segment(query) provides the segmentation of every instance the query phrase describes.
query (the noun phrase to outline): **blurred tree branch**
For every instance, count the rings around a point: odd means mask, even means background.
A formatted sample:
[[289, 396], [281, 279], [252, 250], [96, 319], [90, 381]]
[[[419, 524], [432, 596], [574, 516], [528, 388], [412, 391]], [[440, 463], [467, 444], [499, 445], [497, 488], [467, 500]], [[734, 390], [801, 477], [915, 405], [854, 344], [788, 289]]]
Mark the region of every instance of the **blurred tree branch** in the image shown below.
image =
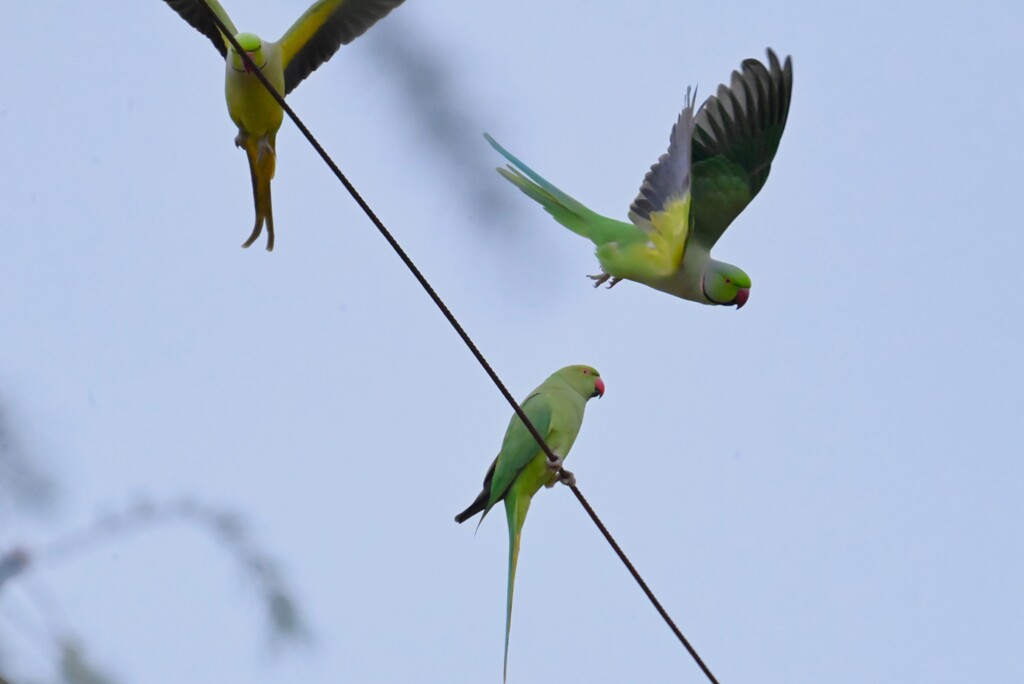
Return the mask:
[[51, 510], [56, 500], [56, 485], [52, 479], [33, 465], [30, 458], [12, 429], [8, 410], [0, 402], [0, 514], [9, 508], [18, 508], [37, 514]]
[[[123, 539], [128, 534], [141, 528], [149, 528], [161, 523], [181, 522], [193, 525], [209, 533], [251, 579], [264, 601], [271, 637], [288, 640], [302, 640], [310, 634], [291, 593], [284, 584], [277, 562], [272, 555], [253, 542], [240, 515], [232, 511], [221, 509], [185, 497], [177, 500], [158, 502], [142, 500], [120, 512], [106, 514], [80, 530], [59, 538], [41, 548], [33, 555], [23, 549], [18, 551], [38, 562], [55, 562], [90, 551], [102, 543]], [[0, 570], [4, 563], [0, 557]]]
[[482, 137], [486, 127], [482, 122], [480, 102], [466, 96], [473, 91], [464, 86], [445, 59], [443, 50], [427, 41], [422, 33], [399, 13], [395, 13], [363, 38], [374, 53], [373, 64], [382, 66], [394, 78], [390, 80], [408, 101], [405, 111], [414, 113], [413, 118], [426, 142], [431, 146], [434, 157], [445, 161], [453, 182], [452, 187], [482, 221], [477, 224], [494, 227], [517, 215], [521, 205], [510, 201], [511, 195], [495, 178], [496, 159]]
[[[158, 524], [180, 522], [200, 529], [212, 536], [217, 545], [229, 554], [253, 584], [263, 604], [270, 636], [277, 642], [303, 641], [311, 635], [304, 618], [283, 578], [276, 558], [252, 540], [242, 516], [235, 512], [184, 497], [162, 502], [144, 499], [119, 511], [105, 514], [76, 531], [58, 537], [46, 544], [0, 548], [0, 608], [7, 587], [41, 564], [54, 563], [91, 552], [102, 544], [123, 541], [130, 534], [150, 530]], [[8, 411], [0, 403], [0, 510], [43, 512], [53, 507], [57, 500], [58, 490], [55, 480], [32, 464], [21, 442], [11, 429]], [[112, 684], [113, 680], [89, 660], [82, 641], [62, 629], [51, 628], [50, 634], [56, 648], [53, 665], [55, 674], [63, 684]], [[4, 658], [0, 684], [8, 684], [9, 662]], [[36, 605], [45, 614], [44, 606]]]

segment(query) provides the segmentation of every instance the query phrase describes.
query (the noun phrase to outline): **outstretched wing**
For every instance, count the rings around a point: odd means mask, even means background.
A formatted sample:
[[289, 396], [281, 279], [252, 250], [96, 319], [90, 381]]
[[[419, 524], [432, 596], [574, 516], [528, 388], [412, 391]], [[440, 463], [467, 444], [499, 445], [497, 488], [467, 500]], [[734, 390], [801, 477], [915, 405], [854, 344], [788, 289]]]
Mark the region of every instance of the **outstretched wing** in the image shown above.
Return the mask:
[[[226, 57], [228, 42], [215, 24], [204, 4], [204, 0], [166, 0], [164, 1], [189, 24], [201, 33], [209, 38], [222, 57]], [[210, 7], [227, 27], [233, 36], [237, 34], [237, 30], [228, 16], [217, 0], [206, 0]]]
[[673, 275], [682, 263], [690, 230], [691, 186], [691, 143], [694, 127], [694, 104], [688, 88], [684, 107], [671, 131], [669, 148], [648, 171], [641, 186], [639, 194], [630, 207], [629, 218], [646, 236], [646, 241], [623, 244], [598, 245], [597, 254], [606, 273], [619, 277], [646, 283]]
[[767, 49], [768, 66], [753, 58], [743, 61], [740, 71], [734, 71], [729, 86], [720, 85], [716, 94], [709, 98], [698, 113], [692, 142], [694, 237], [710, 250], [730, 224], [758, 193], [766, 181], [787, 120], [792, 88], [792, 62], [789, 56], [782, 65], [773, 50]]
[[285, 73], [285, 89], [286, 95], [322, 64], [331, 58], [341, 45], [351, 43], [404, 0], [318, 0], [292, 25], [279, 42], [282, 48]]
[[646, 174], [637, 197], [630, 206], [629, 217], [632, 222], [646, 231], [652, 230], [651, 213], [663, 212], [675, 201], [681, 200], [689, 195], [691, 187], [691, 141], [694, 128], [694, 104], [691, 98], [691, 91], [688, 87], [686, 95], [685, 105], [671, 131], [668, 151], [662, 155]]

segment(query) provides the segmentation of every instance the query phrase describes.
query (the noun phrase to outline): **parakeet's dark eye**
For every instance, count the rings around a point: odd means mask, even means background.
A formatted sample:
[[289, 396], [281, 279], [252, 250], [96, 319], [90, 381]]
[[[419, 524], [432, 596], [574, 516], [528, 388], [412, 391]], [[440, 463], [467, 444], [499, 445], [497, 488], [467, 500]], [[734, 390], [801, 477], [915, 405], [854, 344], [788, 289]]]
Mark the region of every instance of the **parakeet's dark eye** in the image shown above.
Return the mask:
[[585, 369], [583, 369], [582, 372], [584, 375], [589, 374], [589, 370]]
[[727, 284], [731, 284], [731, 279], [727, 278], [725, 280], [726, 285]]

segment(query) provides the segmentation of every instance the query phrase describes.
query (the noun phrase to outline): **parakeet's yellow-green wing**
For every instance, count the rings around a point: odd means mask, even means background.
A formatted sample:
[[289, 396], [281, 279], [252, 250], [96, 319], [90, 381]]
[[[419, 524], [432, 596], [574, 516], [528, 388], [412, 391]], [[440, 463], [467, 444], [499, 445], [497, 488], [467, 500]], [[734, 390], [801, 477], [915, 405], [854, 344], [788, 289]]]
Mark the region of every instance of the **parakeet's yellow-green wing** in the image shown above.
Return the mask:
[[668, 277], [681, 266], [690, 232], [691, 186], [691, 144], [695, 118], [694, 104], [688, 89], [685, 105], [671, 131], [669, 148], [646, 174], [637, 197], [631, 205], [629, 215], [630, 221], [646, 233], [647, 241], [627, 244], [612, 244], [599, 246], [597, 253], [606, 273], [643, 282], [651, 279]]
[[[504, 495], [522, 469], [542, 450], [519, 417], [514, 415], [507, 429], [500, 452], [496, 459], [490, 484], [490, 493], [487, 507], [488, 511]], [[522, 409], [541, 436], [546, 438], [551, 425], [552, 409], [548, 393], [539, 389], [529, 396], [522, 404]]]
[[292, 25], [279, 41], [282, 50], [285, 73], [285, 94], [291, 92], [297, 85], [322, 64], [331, 58], [341, 45], [350, 43], [405, 0], [318, 0]]
[[[201, 33], [209, 38], [222, 57], [226, 57], [229, 44], [216, 25], [203, 5], [203, 0], [166, 0], [164, 1], [188, 23]], [[238, 34], [237, 30], [229, 17], [217, 0], [206, 0], [210, 7], [226, 26], [232, 35]]]

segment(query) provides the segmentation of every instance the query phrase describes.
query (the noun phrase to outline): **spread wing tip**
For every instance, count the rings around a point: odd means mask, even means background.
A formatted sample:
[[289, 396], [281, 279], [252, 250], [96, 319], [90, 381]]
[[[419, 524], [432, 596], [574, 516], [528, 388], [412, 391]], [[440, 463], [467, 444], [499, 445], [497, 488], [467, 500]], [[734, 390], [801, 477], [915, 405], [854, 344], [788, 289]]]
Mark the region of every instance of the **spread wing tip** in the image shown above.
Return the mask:
[[227, 43], [216, 24], [211, 16], [211, 12], [218, 16], [232, 34], [238, 33], [232, 22], [217, 0], [211, 0], [207, 3], [202, 0], [165, 0], [166, 4], [190, 25], [209, 39], [222, 57], [227, 57]]
[[687, 87], [683, 108], [672, 128], [668, 151], [662, 154], [645, 176], [638, 195], [631, 205], [628, 216], [633, 223], [642, 227], [649, 223], [651, 214], [663, 210], [671, 199], [684, 196], [690, 189], [691, 144], [696, 114], [695, 110], [696, 88]]

